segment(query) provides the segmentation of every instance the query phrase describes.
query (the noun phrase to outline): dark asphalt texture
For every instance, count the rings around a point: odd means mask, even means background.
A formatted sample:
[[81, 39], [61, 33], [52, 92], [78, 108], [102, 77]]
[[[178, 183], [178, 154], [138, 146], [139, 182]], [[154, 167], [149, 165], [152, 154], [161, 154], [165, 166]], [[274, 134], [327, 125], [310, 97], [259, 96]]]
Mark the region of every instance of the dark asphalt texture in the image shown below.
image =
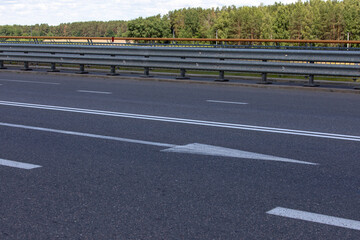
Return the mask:
[[[360, 221], [360, 142], [322, 138], [174, 123], [6, 106], [0, 105], [0, 122], [127, 138], [180, 145], [200, 143], [306, 161], [320, 164], [311, 165], [164, 152], [165, 147], [145, 145], [0, 126], [0, 159], [4, 159], [41, 165], [41, 168], [29, 170], [0, 166], [0, 239], [229, 239], [360, 239], [360, 231], [266, 214], [271, 209], [282, 207]], [[25, 74], [0, 72], [0, 101], [8, 101], [150, 115], [211, 121], [360, 136], [360, 94], [331, 93], [208, 85], [127, 80], [119, 80], [115, 78]], [[249, 103], [245, 105], [210, 103], [205, 100], [216, 100]], [[77, 90], [112, 92], [110, 94], [81, 93]], [[25, 82], [15, 82], [11, 80], [29, 81]], [[42, 84], [38, 82], [59, 84]]]

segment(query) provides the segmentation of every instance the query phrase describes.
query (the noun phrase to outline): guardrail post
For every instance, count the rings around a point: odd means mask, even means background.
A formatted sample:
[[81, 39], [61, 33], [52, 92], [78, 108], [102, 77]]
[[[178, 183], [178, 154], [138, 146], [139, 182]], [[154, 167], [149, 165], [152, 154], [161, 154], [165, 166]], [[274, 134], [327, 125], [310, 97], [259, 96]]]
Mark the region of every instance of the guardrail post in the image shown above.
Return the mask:
[[316, 87], [320, 86], [316, 84], [314, 82], [314, 75], [310, 75], [306, 76], [308, 77], [308, 83], [304, 84], [305, 87]]
[[314, 81], [314, 75], [309, 75], [308, 80], [309, 78], [308, 86], [315, 86]]
[[149, 78], [154, 76], [150, 75], [150, 68], [148, 67], [144, 67], [144, 74], [140, 76], [142, 77], [146, 77]]
[[[144, 74], [140, 76], [143, 77], [147, 77], [145, 78], [154, 77], [150, 75], [150, 68], [148, 67], [144, 67]], [[148, 57], [150, 56], [145, 56], [146, 59], [150, 58]]]
[[[357, 85], [353, 87], [355, 88], [353, 89], [360, 90], [360, 85]], [[355, 77], [354, 76], [353, 81], [356, 82], [357, 78]]]
[[[308, 76], [308, 80], [309, 79], [307, 84], [304, 84], [305, 87], [318, 87], [319, 85], [314, 83], [314, 76], [315, 75], [311, 74]], [[310, 64], [314, 64], [314, 61], [310, 61]]]
[[6, 69], [8, 68], [4, 67], [4, 61], [1, 60], [0, 63], [0, 69]]
[[186, 69], [180, 69], [180, 76], [176, 77], [176, 79], [188, 79], [190, 78], [185, 76], [186, 74]]
[[81, 71], [75, 73], [79, 74], [85, 74], [89, 73], [85, 71], [85, 67], [84, 64], [80, 64], [80, 69], [79, 70]]
[[[225, 72], [222, 70], [220, 70], [219, 73], [219, 78], [217, 79], [215, 79], [215, 81], [224, 82], [230, 81], [227, 79], [225, 79], [224, 74], [225, 76]], [[224, 61], [226, 59], [221, 58], [220, 61]]]
[[[268, 81], [267, 78], [267, 73], [261, 73], [261, 82], [258, 82], [258, 84], [270, 84], [272, 83]], [[267, 60], [262, 60], [262, 62], [267, 62]]]
[[257, 83], [260, 84], [271, 84], [271, 82], [267, 81], [267, 73], [261, 73], [261, 81]]
[[110, 73], [106, 74], [110, 76], [115, 76], [120, 75], [116, 73], [116, 66], [112, 65], [110, 71]]
[[220, 72], [219, 70], [219, 78], [214, 80], [220, 82], [226, 82], [230, 80], [226, 79], [225, 79], [224, 75], [225, 77], [225, 72], [221, 70]]
[[51, 63], [51, 69], [46, 72], [59, 72], [58, 68], [57, 70], [56, 68], [56, 64], [55, 63]]
[[30, 71], [33, 69], [29, 68], [29, 62], [24, 62], [24, 68], [20, 70], [26, 71]]
[[[186, 69], [180, 69], [180, 76], [176, 77], [176, 79], [188, 79], [190, 78], [185, 76], [186, 72]], [[181, 57], [181, 59], [185, 59], [185, 57]]]

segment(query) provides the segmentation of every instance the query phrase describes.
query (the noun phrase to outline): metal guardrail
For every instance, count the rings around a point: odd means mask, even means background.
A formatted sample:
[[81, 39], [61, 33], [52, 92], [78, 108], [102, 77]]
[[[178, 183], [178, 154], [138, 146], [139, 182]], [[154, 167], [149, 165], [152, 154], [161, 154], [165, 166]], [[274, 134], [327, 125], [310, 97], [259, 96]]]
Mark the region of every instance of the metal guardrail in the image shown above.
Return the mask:
[[23, 43], [46, 44], [63, 44], [86, 45], [108, 45], [131, 46], [143, 46], [192, 47], [241, 48], [263, 48], [286, 49], [308, 49], [331, 50], [360, 50], [360, 41], [354, 40], [321, 40], [271, 39], [228, 39], [206, 38], [145, 38], [123, 37], [84, 37], [36, 36], [0, 36], [0, 42], [11, 43]]
[[181, 48], [165, 47], [159, 48], [145, 47], [94, 46], [80, 45], [16, 44], [0, 43], [0, 68], [4, 68], [4, 61], [19, 62], [24, 62], [24, 70], [29, 70], [29, 62], [51, 64], [51, 71], [57, 71], [56, 64], [73, 64], [80, 65], [80, 73], [85, 73], [85, 65], [94, 65], [111, 66], [110, 74], [115, 75], [115, 67], [139, 67], [144, 68], [144, 75], [149, 77], [149, 70], [153, 68], [180, 69], [180, 78], [186, 78], [185, 74], [187, 70], [219, 71], [219, 81], [225, 81], [224, 72], [249, 72], [262, 74], [262, 83], [268, 83], [267, 73], [284, 74], [309, 75], [309, 81], [308, 86], [315, 86], [314, 75], [339, 76], [344, 76], [356, 78], [360, 77], [360, 51], [289, 50], [273, 49], [244, 49], [200, 48]]

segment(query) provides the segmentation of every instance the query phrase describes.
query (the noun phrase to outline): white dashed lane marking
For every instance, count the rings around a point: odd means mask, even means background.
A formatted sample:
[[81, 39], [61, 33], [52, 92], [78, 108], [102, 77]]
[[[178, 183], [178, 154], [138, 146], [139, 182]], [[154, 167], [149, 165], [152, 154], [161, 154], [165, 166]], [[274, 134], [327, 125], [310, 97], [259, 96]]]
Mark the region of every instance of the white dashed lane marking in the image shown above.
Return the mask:
[[346, 228], [356, 230], [360, 230], [360, 221], [353, 220], [342, 218], [336, 217], [320, 214], [303, 211], [279, 207], [277, 207], [267, 212], [267, 214], [296, 219], [312, 222], [329, 225]]
[[112, 94], [111, 92], [107, 92], [97, 91], [83, 90], [78, 90], [76, 91], [82, 93], [86, 93], [101, 94], [109, 94], [107, 95]]
[[24, 83], [40, 84], [55, 85], [60, 85], [60, 83], [48, 82], [33, 81], [19, 80], [2, 79], [0, 79], [0, 80], [1, 81], [11, 82]]
[[14, 161], [4, 159], [0, 159], [0, 165], [4, 166], [17, 168], [24, 169], [28, 170], [41, 167], [40, 165], [37, 165], [26, 163]]
[[208, 102], [213, 103], [217, 103], [230, 104], [245, 105], [249, 104], [248, 103], [242, 102], [235, 102], [227, 101], [211, 100], [205, 100]]

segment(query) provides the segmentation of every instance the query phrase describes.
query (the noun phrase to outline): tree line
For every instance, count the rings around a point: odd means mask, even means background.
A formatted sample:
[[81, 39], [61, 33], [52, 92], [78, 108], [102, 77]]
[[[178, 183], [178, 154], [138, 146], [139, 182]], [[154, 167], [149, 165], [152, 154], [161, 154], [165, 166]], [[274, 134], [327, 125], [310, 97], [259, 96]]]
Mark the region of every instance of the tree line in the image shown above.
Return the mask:
[[42, 36], [107, 37], [152, 37], [167, 38], [171, 37], [182, 38], [217, 38], [221, 39], [232, 38], [259, 39], [299, 39], [346, 40], [349, 34], [351, 40], [360, 40], [360, 0], [313, 0], [303, 1], [299, 0], [295, 3], [289, 4], [276, 3], [272, 5], [261, 5], [257, 7], [242, 6], [242, 7], [231, 6], [220, 8], [205, 9], [201, 8], [186, 8], [170, 11], [165, 15], [160, 15], [144, 18], [140, 17], [129, 21], [112, 21], [104, 22], [98, 21], [66, 23], [51, 27], [47, 24], [38, 24], [30, 26], [16, 25], [11, 25], [0, 26], [0, 35], [7, 36]]

